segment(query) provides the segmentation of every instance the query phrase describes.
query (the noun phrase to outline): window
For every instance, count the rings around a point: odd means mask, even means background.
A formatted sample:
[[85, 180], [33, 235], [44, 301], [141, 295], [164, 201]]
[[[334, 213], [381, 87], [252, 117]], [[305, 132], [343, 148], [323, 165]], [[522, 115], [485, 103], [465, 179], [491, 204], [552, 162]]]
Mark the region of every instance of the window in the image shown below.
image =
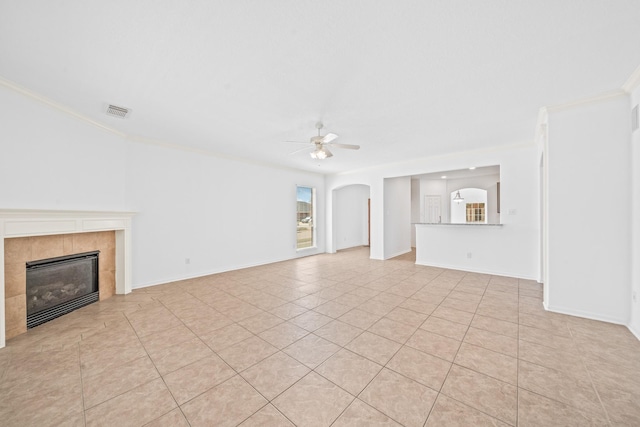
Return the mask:
[[309, 248], [315, 245], [314, 209], [315, 199], [315, 188], [298, 186], [297, 189], [297, 245], [297, 249]]
[[466, 222], [485, 222], [485, 203], [466, 203]]

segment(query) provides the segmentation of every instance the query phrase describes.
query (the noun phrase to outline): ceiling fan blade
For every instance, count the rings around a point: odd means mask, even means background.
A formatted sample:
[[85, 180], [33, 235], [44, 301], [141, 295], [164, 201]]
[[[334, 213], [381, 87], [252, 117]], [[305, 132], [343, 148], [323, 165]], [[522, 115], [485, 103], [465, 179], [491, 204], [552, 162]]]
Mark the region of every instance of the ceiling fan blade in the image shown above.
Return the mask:
[[356, 150], [360, 149], [360, 146], [358, 145], [347, 144], [333, 143], [329, 143], [331, 144], [326, 144], [332, 147], [348, 149]]
[[324, 143], [328, 143], [338, 138], [338, 135], [337, 135], [333, 133], [328, 133], [328, 134], [321, 138], [321, 142]]
[[[307, 146], [307, 147], [293, 151], [294, 152], [289, 153], [289, 155], [292, 155], [301, 152], [310, 150], [316, 148], [313, 146]], [[306, 144], [308, 144], [307, 142]]]
[[285, 141], [281, 141], [284, 143], [296, 143], [301, 144], [299, 143], [308, 144], [310, 143], [307, 141], [299, 141], [287, 140]]

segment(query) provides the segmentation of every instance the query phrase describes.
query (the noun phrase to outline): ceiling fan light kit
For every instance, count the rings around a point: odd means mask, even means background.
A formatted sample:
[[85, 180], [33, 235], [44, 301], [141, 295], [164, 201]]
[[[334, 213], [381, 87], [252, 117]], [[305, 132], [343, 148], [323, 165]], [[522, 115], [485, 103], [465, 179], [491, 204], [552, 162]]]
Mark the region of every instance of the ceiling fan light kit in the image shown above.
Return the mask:
[[[320, 134], [320, 130], [324, 127], [322, 122], [317, 122], [315, 127], [318, 129], [318, 135], [310, 138], [310, 142], [314, 145], [314, 150], [310, 154], [311, 159], [322, 160], [333, 156], [332, 152], [329, 150], [329, 146], [337, 148], [343, 148], [348, 149], [357, 150], [361, 147], [359, 145], [331, 143], [339, 136], [333, 133], [329, 133], [324, 136]], [[306, 149], [297, 150], [289, 154], [294, 154], [300, 151], [305, 151]], [[298, 142], [296, 141], [287, 141], [290, 142]]]

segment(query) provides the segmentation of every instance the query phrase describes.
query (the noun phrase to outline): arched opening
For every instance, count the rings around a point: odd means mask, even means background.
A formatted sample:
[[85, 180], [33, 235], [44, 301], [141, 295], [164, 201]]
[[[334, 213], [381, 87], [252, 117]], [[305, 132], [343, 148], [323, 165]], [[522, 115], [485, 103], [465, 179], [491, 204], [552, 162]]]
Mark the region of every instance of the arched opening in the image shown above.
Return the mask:
[[476, 188], [463, 188], [451, 192], [450, 196], [450, 200], [451, 223], [488, 223], [488, 205], [487, 190]]

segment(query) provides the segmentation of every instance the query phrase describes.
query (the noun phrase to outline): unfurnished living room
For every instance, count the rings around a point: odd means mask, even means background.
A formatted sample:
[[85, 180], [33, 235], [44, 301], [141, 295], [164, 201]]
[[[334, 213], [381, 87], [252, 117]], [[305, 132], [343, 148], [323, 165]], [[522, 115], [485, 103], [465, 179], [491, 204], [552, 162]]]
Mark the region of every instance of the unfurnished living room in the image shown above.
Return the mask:
[[640, 426], [640, 0], [437, 1], [433, 0], [89, 1], [0, 0], [0, 302], [0, 426]]

